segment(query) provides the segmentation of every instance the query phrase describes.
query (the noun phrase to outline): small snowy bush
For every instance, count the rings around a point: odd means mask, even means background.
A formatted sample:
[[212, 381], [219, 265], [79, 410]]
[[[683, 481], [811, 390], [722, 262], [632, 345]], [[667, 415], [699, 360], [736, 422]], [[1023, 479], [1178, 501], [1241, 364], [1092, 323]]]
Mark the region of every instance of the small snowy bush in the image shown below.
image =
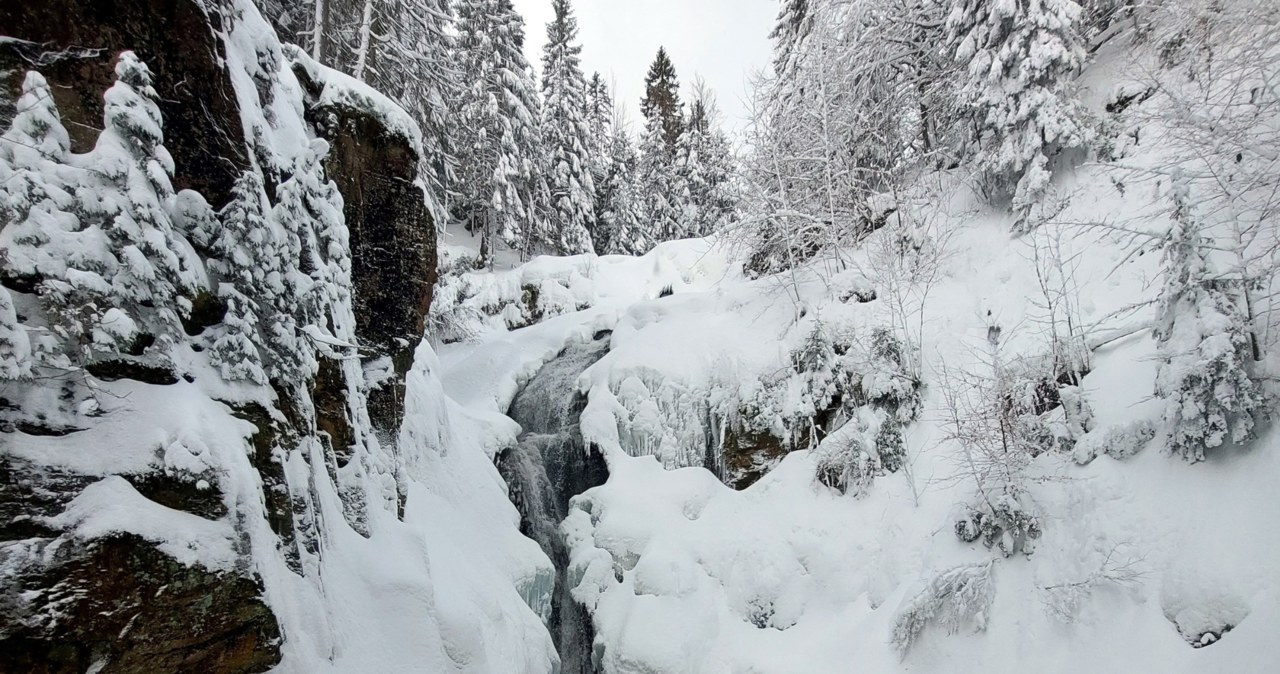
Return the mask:
[[875, 436], [874, 445], [881, 467], [886, 471], [891, 473], [896, 472], [902, 468], [906, 461], [906, 449], [901, 430], [901, 424], [894, 415], [886, 415], [882, 420]]
[[898, 610], [891, 632], [890, 643], [901, 656], [905, 656], [927, 626], [933, 624], [952, 634], [966, 627], [976, 632], [985, 631], [989, 609], [994, 598], [994, 560], [980, 563], [956, 566], [939, 574], [920, 592], [904, 602]]
[[1016, 491], [997, 495], [977, 505], [968, 507], [966, 513], [955, 523], [955, 531], [958, 538], [965, 542], [981, 541], [985, 547], [999, 550], [1005, 558], [1020, 552], [1029, 555], [1034, 552], [1036, 541], [1042, 534], [1040, 520], [1029, 507], [1029, 498], [1025, 492]]
[[816, 478], [819, 483], [842, 494], [858, 497], [866, 493], [879, 469], [879, 463], [872, 450], [867, 448], [856, 421], [851, 421], [825, 439], [815, 452], [817, 459]]
[[1104, 453], [1118, 460], [1130, 457], [1138, 453], [1156, 434], [1156, 427], [1150, 420], [1139, 419], [1127, 423], [1091, 431], [1078, 438], [1072, 453], [1073, 459], [1077, 464], [1084, 465], [1094, 460], [1099, 454]]
[[895, 336], [890, 330], [881, 327], [872, 330], [870, 356], [867, 370], [861, 379], [861, 390], [869, 404], [885, 410], [899, 421], [905, 423], [917, 420], [921, 410], [921, 381], [909, 370], [907, 354], [910, 346]]

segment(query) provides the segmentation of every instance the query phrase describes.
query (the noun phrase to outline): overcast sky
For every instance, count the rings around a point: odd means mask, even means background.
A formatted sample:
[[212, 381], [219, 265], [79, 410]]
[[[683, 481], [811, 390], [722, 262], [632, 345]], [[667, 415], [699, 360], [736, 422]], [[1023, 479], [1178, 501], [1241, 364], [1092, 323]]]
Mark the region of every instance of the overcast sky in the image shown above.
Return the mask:
[[[688, 86], [695, 74], [701, 75], [715, 91], [727, 128], [738, 130], [746, 113], [747, 79], [752, 72], [766, 67], [770, 58], [769, 35], [777, 13], [778, 0], [572, 0], [578, 20], [584, 70], [587, 76], [598, 70], [612, 85], [615, 97], [626, 104], [627, 115], [633, 127], [638, 127], [639, 107], [646, 72], [660, 45], [666, 47], [683, 85], [682, 98], [687, 99]], [[542, 47], [546, 39], [546, 25], [553, 17], [550, 0], [512, 0], [526, 21], [526, 54], [534, 68], [540, 70]]]

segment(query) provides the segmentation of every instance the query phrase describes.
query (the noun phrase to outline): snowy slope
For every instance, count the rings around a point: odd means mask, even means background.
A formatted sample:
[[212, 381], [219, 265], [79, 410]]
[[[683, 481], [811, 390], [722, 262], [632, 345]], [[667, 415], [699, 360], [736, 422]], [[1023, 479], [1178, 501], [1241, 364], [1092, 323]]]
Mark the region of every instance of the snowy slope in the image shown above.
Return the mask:
[[[1163, 433], [1134, 434], [1135, 424], [1159, 427], [1165, 404], [1153, 397], [1156, 367], [1151, 325], [1160, 281], [1160, 249], [1091, 222], [1124, 222], [1162, 234], [1171, 182], [1157, 177], [1120, 184], [1116, 168], [1088, 165], [1058, 177], [1052, 192], [1067, 205], [1031, 236], [1011, 236], [1012, 218], [991, 211], [947, 177], [924, 181], [892, 225], [836, 258], [816, 261], [791, 276], [748, 280], [737, 273], [734, 252], [722, 242], [675, 242], [639, 261], [676, 251], [681, 278], [711, 278], [659, 298], [646, 290], [668, 284], [663, 265], [613, 262], [605, 258], [542, 259], [496, 274], [476, 273], [468, 282], [513, 299], [521, 284], [568, 277], [586, 310], [567, 308], [544, 322], [507, 332], [495, 322], [442, 349], [445, 389], [477, 413], [498, 419], [523, 381], [568, 343], [610, 328], [610, 352], [577, 381], [590, 400], [581, 420], [583, 436], [604, 451], [611, 472], [609, 482], [578, 497], [562, 529], [571, 544], [574, 594], [594, 615], [598, 664], [607, 672], [1274, 672], [1280, 665], [1280, 532], [1280, 436], [1265, 428], [1258, 439], [1193, 466], [1163, 451]], [[873, 477], [862, 496], [839, 493], [816, 480], [821, 450], [790, 452], [753, 486], [734, 492], [707, 469], [706, 440], [719, 441], [736, 407], [788, 369], [791, 356], [815, 330], [838, 336], [853, 352], [869, 349], [875, 326], [900, 325], [915, 343], [924, 387], [922, 415], [906, 427], [907, 468]], [[1058, 288], [1079, 299], [1068, 309], [1092, 352], [1080, 389], [1093, 413], [1092, 429], [1070, 451], [1041, 453], [1027, 469], [1028, 493], [1043, 530], [1032, 553], [1007, 555], [958, 539], [954, 527], [975, 488], [952, 430], [950, 397], [960, 380], [989, 371], [993, 333], [1007, 362], [1035, 363], [1048, 351], [1049, 309]], [[990, 607], [950, 625], [927, 622], [906, 654], [892, 643], [895, 625], [933, 579], [960, 564], [991, 571]], [[937, 273], [895, 289], [886, 252], [904, 231], [925, 244]], [[1099, 109], [1114, 92], [1121, 55], [1104, 53], [1083, 82]], [[1127, 168], [1160, 165], [1159, 129], [1146, 129], [1142, 145], [1125, 149]], [[805, 401], [785, 394], [771, 399], [787, 414]], [[869, 286], [879, 294], [870, 302], [856, 296]], [[1045, 417], [1065, 424], [1060, 408]]]

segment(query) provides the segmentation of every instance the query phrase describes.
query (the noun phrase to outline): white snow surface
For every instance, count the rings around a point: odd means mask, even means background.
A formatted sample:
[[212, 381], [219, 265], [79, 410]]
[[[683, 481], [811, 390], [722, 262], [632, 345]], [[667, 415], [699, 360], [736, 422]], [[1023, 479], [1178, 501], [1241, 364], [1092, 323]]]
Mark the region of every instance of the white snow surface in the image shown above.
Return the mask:
[[[1159, 426], [1164, 405], [1152, 395], [1156, 371], [1151, 302], [1159, 288], [1159, 252], [1137, 255], [1098, 229], [1054, 228], [1014, 238], [1009, 217], [980, 207], [977, 198], [955, 189], [960, 196], [942, 203], [921, 198], [909, 214], [945, 246], [939, 277], [924, 302], [917, 333], [925, 390], [923, 418], [905, 428], [909, 470], [877, 477], [864, 497], [841, 496], [816, 482], [814, 453], [795, 450], [752, 487], [734, 492], [703, 466], [706, 410], [787, 366], [788, 355], [819, 322], [857, 347], [873, 327], [892, 320], [888, 299], [840, 302], [841, 290], [869, 285], [883, 291], [876, 235], [844, 254], [845, 272], [835, 260], [819, 260], [787, 278], [745, 279], [730, 247], [718, 239], [671, 242], [632, 262], [590, 257], [545, 259], [493, 273], [474, 272], [468, 283], [508, 297], [522, 283], [574, 277], [589, 305], [513, 331], [491, 323], [464, 341], [440, 347], [445, 392], [486, 419], [499, 420], [521, 384], [569, 343], [611, 328], [610, 352], [577, 381], [590, 400], [581, 420], [583, 437], [606, 454], [609, 482], [576, 498], [562, 530], [569, 542], [574, 596], [592, 610], [599, 664], [608, 673], [829, 672], [1280, 672], [1280, 527], [1280, 436], [1268, 428], [1258, 439], [1193, 466], [1163, 451], [1164, 435], [1107, 450], [1145, 421]], [[962, 474], [958, 444], [946, 439], [942, 374], [981, 369], [989, 326], [1000, 325], [1006, 355], [1035, 357], [1045, 346], [1033, 240], [1045, 246], [1054, 232], [1071, 267], [1089, 343], [1098, 347], [1081, 390], [1095, 413], [1091, 461], [1053, 452], [1034, 459], [1030, 491], [1045, 530], [1033, 555], [1005, 557], [954, 535], [955, 517], [974, 489]], [[994, 558], [994, 599], [981, 632], [928, 627], [904, 656], [891, 646], [890, 635], [900, 610], [939, 572]], [[1164, 188], [1148, 184], [1119, 195], [1101, 167], [1088, 166], [1059, 177], [1053, 189], [1074, 196], [1060, 221], [1084, 221], [1091, 214], [1149, 216]], [[1193, 649], [1188, 638], [1225, 629], [1219, 642]], [[656, 297], [673, 268], [679, 279], [671, 296]]]

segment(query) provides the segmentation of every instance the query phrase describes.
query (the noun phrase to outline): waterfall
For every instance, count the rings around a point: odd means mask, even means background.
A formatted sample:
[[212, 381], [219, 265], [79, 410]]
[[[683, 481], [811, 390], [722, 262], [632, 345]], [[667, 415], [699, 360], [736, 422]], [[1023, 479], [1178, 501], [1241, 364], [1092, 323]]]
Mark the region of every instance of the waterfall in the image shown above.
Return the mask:
[[513, 400], [507, 415], [522, 425], [523, 432], [515, 446], [500, 453], [497, 460], [498, 468], [509, 487], [510, 498], [521, 514], [521, 532], [538, 543], [555, 565], [556, 582], [547, 623], [561, 658], [561, 671], [565, 674], [591, 674], [595, 672], [591, 655], [594, 635], [590, 618], [585, 609], [572, 599], [566, 579], [568, 553], [558, 527], [566, 516], [569, 501], [572, 497], [604, 482], [608, 475], [603, 457], [597, 452], [585, 449], [579, 427], [579, 418], [586, 401], [576, 388], [577, 378], [608, 351], [607, 332], [588, 342], [573, 344], [539, 370]]

